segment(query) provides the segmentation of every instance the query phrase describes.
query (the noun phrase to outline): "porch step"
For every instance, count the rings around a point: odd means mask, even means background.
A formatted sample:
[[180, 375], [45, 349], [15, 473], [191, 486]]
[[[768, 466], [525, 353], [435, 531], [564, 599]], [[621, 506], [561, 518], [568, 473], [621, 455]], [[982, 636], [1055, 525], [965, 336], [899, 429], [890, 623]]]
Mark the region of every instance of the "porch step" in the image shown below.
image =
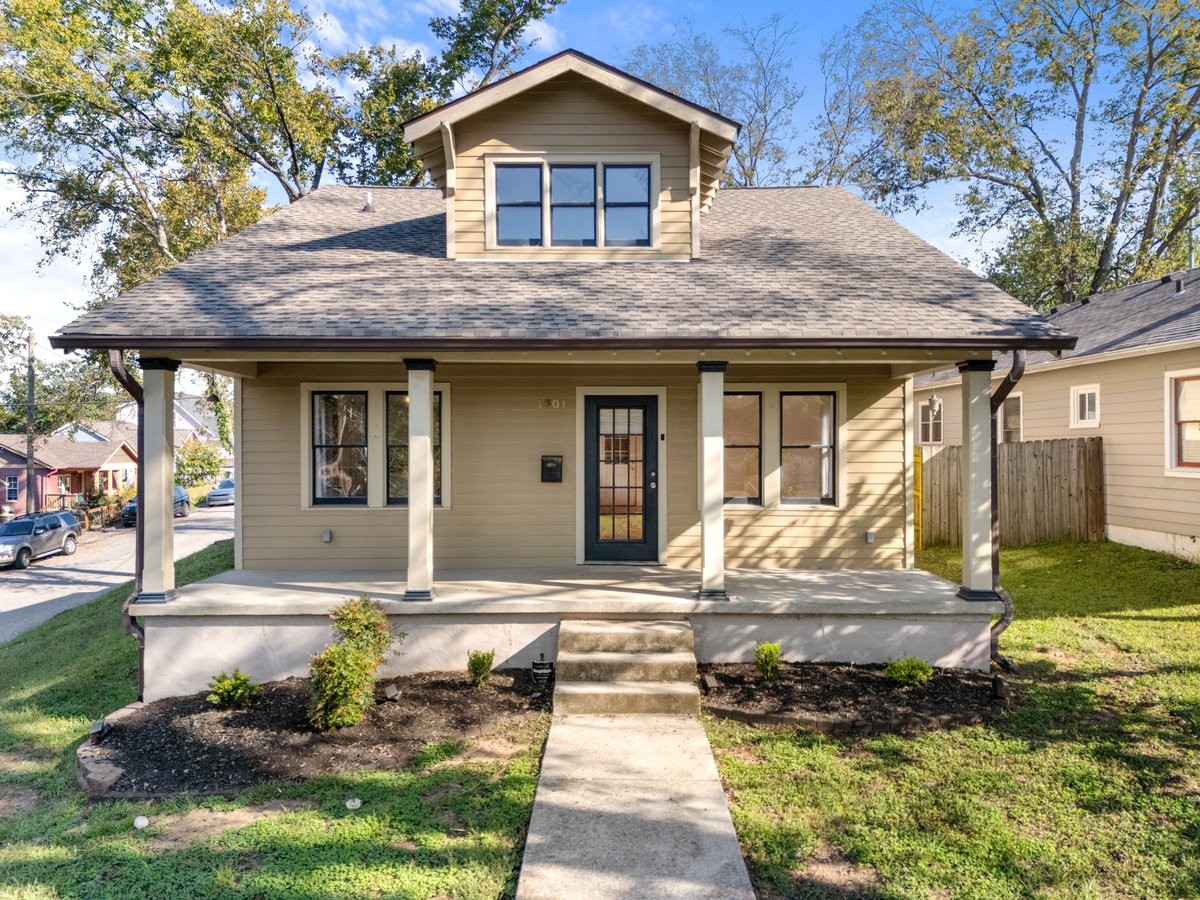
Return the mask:
[[560, 650], [557, 657], [556, 676], [560, 681], [575, 682], [656, 682], [692, 682], [696, 675], [696, 660], [693, 652], [630, 652], [600, 651], [594, 652], [564, 651]]
[[685, 652], [694, 653], [693, 631], [686, 621], [621, 621], [564, 620], [559, 627], [559, 652]]
[[678, 621], [565, 621], [560, 624], [554, 702], [555, 712], [561, 714], [587, 714], [698, 715], [699, 704], [693, 634], [689, 623]]
[[584, 714], [607, 715], [635, 714], [652, 715], [699, 715], [699, 689], [694, 683], [670, 682], [569, 682], [557, 681], [554, 696], [554, 709], [557, 714]]

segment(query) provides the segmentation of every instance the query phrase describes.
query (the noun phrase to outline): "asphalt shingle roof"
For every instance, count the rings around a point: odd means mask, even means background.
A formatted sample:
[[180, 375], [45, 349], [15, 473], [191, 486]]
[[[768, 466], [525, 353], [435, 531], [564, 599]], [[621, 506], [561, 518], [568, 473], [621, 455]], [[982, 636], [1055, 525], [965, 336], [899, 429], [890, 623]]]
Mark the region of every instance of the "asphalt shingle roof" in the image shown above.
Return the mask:
[[702, 223], [702, 259], [685, 262], [479, 262], [444, 259], [444, 202], [439, 191], [418, 188], [372, 189], [374, 212], [364, 211], [366, 188], [325, 187], [67, 325], [52, 340], [55, 345], [132, 347], [284, 345], [319, 347], [360, 343], [399, 349], [526, 345], [620, 346], [754, 344], [1011, 346], [1066, 345], [1067, 334], [841, 188], [722, 190]]
[[[66, 436], [48, 436], [35, 438], [35, 461], [55, 469], [84, 470], [99, 469], [115, 455], [125, 443], [121, 440], [91, 441], [76, 441]], [[0, 444], [25, 460], [26, 437], [22, 434], [0, 434]]]

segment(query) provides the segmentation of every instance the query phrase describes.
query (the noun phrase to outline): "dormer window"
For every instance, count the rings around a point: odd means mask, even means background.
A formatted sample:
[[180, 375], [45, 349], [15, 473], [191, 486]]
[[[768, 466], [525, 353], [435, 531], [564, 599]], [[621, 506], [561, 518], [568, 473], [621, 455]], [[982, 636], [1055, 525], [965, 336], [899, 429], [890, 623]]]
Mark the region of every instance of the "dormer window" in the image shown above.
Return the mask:
[[534, 160], [514, 158], [488, 158], [486, 171], [487, 241], [488, 248], [656, 248], [658, 160], [625, 156], [596, 159], [573, 156], [569, 158], [541, 158]]

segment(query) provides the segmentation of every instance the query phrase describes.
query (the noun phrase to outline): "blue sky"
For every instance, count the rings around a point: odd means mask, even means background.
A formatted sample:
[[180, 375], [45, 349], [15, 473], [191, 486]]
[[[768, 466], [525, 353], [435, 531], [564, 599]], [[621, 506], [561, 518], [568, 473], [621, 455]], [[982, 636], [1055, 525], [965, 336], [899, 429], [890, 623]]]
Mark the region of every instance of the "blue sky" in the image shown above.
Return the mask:
[[[793, 71], [808, 90], [795, 122], [802, 126], [812, 118], [821, 89], [817, 60], [823, 43], [842, 28], [853, 24], [869, 4], [859, 0], [837, 3], [695, 0], [679, 3], [660, 0], [569, 0], [536, 30], [539, 42], [523, 62], [530, 63], [569, 46], [620, 67], [636, 45], [670, 40], [682, 19], [689, 19], [697, 30], [719, 40], [721, 29], [741, 23], [757, 24], [776, 12], [797, 26]], [[12, 221], [5, 211], [20, 196], [12, 185], [0, 182], [0, 273], [3, 283], [1, 310], [5, 313], [29, 316], [38, 335], [40, 352], [52, 359], [59, 355], [49, 348], [47, 336], [73, 318], [76, 310], [88, 301], [87, 265], [61, 260], [40, 266], [41, 250], [27, 224]], [[431, 16], [455, 13], [458, 0], [419, 0], [410, 3], [391, 0], [311, 0], [307, 7], [320, 23], [321, 41], [326, 50], [338, 52], [374, 42], [431, 52], [437, 46], [426, 25]], [[957, 216], [951, 190], [942, 189], [930, 197], [930, 209], [899, 217], [904, 225], [957, 259], [977, 259], [979, 251], [975, 243], [950, 237]]]

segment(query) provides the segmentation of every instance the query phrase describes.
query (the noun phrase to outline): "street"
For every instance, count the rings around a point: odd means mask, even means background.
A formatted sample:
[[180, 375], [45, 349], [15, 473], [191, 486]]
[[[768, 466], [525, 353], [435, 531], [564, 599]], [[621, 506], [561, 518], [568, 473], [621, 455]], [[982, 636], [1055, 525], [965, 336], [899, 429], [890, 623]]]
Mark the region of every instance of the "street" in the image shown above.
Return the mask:
[[[0, 643], [7, 642], [25, 630], [48, 619], [62, 611], [88, 602], [113, 586], [132, 579], [134, 572], [134, 528], [99, 533], [95, 541], [86, 531], [74, 556], [55, 555], [36, 561], [27, 569], [0, 568]], [[219, 540], [233, 537], [233, 507], [193, 509], [189, 517], [175, 519], [175, 560], [198, 551]]]

